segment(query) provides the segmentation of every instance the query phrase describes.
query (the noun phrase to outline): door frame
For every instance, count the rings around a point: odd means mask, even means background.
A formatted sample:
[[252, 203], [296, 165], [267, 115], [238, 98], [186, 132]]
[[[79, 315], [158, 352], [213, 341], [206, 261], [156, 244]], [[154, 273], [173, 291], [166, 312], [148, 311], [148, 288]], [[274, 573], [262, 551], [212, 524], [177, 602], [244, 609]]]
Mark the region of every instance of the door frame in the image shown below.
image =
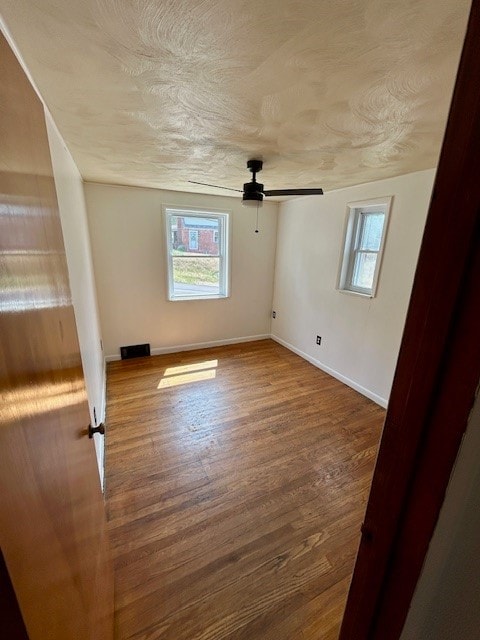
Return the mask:
[[480, 177], [478, 169], [478, 150], [480, 146], [480, 59], [477, 54], [480, 37], [480, 0], [473, 1], [434, 186], [376, 467], [374, 473], [355, 567], [339, 640], [399, 640], [415, 589], [441, 509], [450, 477], [474, 401], [480, 377], [480, 299], [478, 292], [480, 277]]

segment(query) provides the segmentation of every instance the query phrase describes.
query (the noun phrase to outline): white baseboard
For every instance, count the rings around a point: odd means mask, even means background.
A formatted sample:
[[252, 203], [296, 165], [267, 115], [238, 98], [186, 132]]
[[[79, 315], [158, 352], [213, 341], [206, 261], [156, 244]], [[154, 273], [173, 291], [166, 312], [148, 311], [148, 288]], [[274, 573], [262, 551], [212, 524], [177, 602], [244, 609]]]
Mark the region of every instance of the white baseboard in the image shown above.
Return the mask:
[[[151, 355], [160, 355], [207, 348], [219, 346], [256, 341], [271, 338], [270, 334], [261, 334], [259, 335], [246, 336], [220, 340], [197, 343], [193, 343], [181, 345], [176, 345], [168, 347], [155, 347], [151, 349]], [[105, 362], [119, 361], [121, 358], [119, 354], [105, 356]]]
[[378, 395], [354, 381], [326, 365], [304, 352], [298, 349], [289, 343], [278, 337], [272, 334], [270, 337], [275, 341], [309, 362], [313, 365], [352, 388], [381, 406], [386, 408], [388, 404], [388, 400]]

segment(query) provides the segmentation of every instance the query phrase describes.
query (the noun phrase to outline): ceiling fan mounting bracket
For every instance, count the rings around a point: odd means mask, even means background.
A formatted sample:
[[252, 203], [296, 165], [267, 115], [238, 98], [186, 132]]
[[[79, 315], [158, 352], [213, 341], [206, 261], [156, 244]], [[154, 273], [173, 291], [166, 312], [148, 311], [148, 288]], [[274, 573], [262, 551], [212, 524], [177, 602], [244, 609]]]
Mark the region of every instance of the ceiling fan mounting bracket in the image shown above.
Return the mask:
[[254, 174], [255, 174], [261, 171], [263, 166], [263, 161], [254, 159], [252, 159], [247, 161], [247, 168]]

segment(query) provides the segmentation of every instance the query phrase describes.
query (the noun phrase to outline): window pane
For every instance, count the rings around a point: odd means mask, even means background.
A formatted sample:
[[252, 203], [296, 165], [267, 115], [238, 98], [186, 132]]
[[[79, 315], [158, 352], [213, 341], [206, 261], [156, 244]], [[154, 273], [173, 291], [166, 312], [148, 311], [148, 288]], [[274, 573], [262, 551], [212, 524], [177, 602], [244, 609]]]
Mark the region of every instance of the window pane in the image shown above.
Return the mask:
[[361, 236], [359, 242], [359, 249], [364, 250], [379, 251], [382, 235], [384, 220], [385, 217], [383, 213], [363, 213], [361, 215], [363, 222], [361, 229]]
[[220, 295], [220, 289], [219, 273], [220, 261], [220, 257], [206, 257], [192, 254], [183, 256], [179, 255], [173, 255], [172, 259], [173, 267], [173, 287], [175, 296], [195, 297], [205, 295]]
[[171, 216], [170, 223], [173, 255], [192, 254], [211, 256], [219, 256], [219, 243], [218, 241], [221, 222], [220, 218], [215, 218], [187, 216]]
[[170, 208], [166, 209], [167, 232], [168, 268], [168, 292], [170, 300], [181, 299], [194, 299], [210, 297], [225, 297], [229, 296], [228, 279], [228, 217], [226, 213], [188, 211]]
[[377, 253], [356, 253], [352, 279], [352, 285], [359, 288], [371, 290], [373, 285], [373, 281], [377, 257]]

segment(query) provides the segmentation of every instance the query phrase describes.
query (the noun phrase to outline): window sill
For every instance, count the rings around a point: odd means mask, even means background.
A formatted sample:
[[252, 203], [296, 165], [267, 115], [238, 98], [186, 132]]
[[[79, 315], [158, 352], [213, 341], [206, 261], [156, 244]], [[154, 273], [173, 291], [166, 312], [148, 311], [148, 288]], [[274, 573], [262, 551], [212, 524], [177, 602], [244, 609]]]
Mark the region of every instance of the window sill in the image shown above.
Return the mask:
[[174, 297], [168, 297], [168, 301], [171, 302], [194, 301], [211, 300], [226, 299], [230, 297], [229, 295], [215, 294], [217, 295], [190, 296]]
[[374, 298], [374, 294], [368, 294], [349, 290], [345, 289], [338, 289], [339, 293], [350, 295], [358, 297], [370, 299]]

